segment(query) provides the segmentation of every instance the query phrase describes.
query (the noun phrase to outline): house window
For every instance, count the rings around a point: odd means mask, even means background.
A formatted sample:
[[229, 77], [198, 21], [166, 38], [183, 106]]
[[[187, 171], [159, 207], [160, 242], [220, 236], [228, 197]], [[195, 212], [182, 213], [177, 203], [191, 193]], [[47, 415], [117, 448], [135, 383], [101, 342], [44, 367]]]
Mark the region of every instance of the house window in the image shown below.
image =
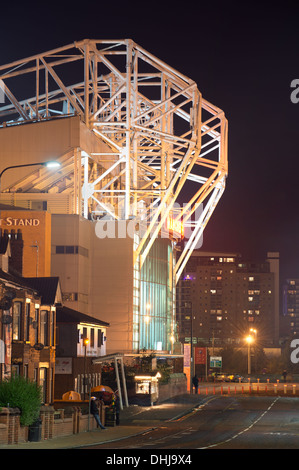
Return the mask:
[[35, 314], [33, 326], [34, 330], [34, 341], [36, 345], [38, 343], [38, 339], [39, 323], [39, 310], [37, 307], [35, 310]]
[[91, 328], [90, 331], [90, 347], [92, 347], [93, 349], [94, 345], [94, 328]]
[[24, 332], [25, 336], [24, 339], [25, 341], [29, 341], [29, 334], [30, 316], [30, 303], [27, 303], [26, 301], [25, 310], [25, 319]]
[[40, 342], [44, 345], [48, 345], [48, 311], [44, 310], [43, 309], [40, 313]]
[[41, 367], [43, 368], [40, 368], [40, 377], [39, 384], [41, 388], [42, 393], [42, 397], [43, 403], [46, 403], [47, 397], [47, 370], [45, 367]]
[[13, 340], [20, 340], [21, 338], [21, 309], [22, 305], [21, 302], [15, 302], [13, 308]]
[[51, 309], [50, 316], [50, 340], [49, 345], [51, 346], [55, 346], [55, 312], [52, 310]]

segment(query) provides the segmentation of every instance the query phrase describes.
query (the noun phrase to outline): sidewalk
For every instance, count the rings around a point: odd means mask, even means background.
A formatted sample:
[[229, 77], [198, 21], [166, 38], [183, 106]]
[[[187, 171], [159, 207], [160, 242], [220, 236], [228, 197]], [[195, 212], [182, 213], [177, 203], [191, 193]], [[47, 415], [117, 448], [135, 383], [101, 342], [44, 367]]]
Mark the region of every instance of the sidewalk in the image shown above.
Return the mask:
[[186, 414], [204, 400], [202, 396], [185, 394], [174, 398], [155, 406], [149, 407], [133, 405], [123, 409], [121, 412], [120, 426], [109, 427], [105, 430], [95, 430], [56, 438], [49, 440], [45, 440], [38, 442], [30, 442], [8, 445], [0, 445], [0, 449], [72, 449], [116, 441], [128, 437], [136, 436], [153, 429], [165, 421], [177, 419]]

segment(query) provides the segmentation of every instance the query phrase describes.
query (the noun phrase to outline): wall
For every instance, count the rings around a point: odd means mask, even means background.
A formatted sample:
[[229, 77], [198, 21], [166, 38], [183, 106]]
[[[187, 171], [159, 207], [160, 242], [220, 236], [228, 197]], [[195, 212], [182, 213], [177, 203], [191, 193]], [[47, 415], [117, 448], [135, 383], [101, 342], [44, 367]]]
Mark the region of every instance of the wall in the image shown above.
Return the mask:
[[[80, 143], [79, 133], [80, 131], [79, 125], [80, 121], [78, 116], [72, 118], [60, 119], [26, 125], [8, 127], [0, 129], [0, 153], [1, 167], [5, 168], [9, 166], [40, 162], [45, 162], [57, 158], [65, 153], [75, 147], [79, 147]], [[2, 190], [29, 174], [33, 171], [32, 167], [13, 169], [6, 171], [1, 179], [1, 184]]]
[[0, 210], [0, 229], [10, 232], [14, 230], [16, 234], [19, 229], [21, 231], [23, 240], [23, 249], [22, 264], [23, 268], [22, 277], [36, 277], [34, 276], [45, 277], [50, 276], [51, 268], [51, 214], [45, 211]]
[[159, 384], [159, 394], [158, 403], [160, 403], [168, 399], [169, 398], [179, 395], [187, 393], [187, 379], [184, 373], [177, 373], [171, 375], [167, 384]]
[[[69, 403], [71, 409], [62, 409], [56, 410], [51, 406], [42, 406], [40, 415], [41, 421], [41, 441], [56, 438], [62, 436], [66, 436], [96, 429], [96, 423], [92, 415], [86, 414], [82, 415], [81, 410], [77, 403]], [[23, 443], [28, 441], [28, 426], [20, 426], [20, 412], [18, 408], [2, 408], [0, 411], [0, 445], [7, 445], [8, 449], [10, 444], [14, 444]], [[102, 423], [105, 424], [105, 416], [104, 407], [100, 410]]]
[[[64, 299], [64, 305], [92, 316], [110, 324], [107, 336], [107, 355], [111, 352], [126, 352], [132, 350], [132, 333], [133, 327], [132, 323], [133, 309], [133, 240], [129, 237], [124, 238], [112, 237], [99, 238], [97, 230], [100, 222], [95, 223], [76, 215], [52, 215], [52, 276], [59, 275]], [[56, 254], [56, 246], [79, 246], [78, 254]], [[66, 300], [66, 294], [77, 293], [77, 300]]]

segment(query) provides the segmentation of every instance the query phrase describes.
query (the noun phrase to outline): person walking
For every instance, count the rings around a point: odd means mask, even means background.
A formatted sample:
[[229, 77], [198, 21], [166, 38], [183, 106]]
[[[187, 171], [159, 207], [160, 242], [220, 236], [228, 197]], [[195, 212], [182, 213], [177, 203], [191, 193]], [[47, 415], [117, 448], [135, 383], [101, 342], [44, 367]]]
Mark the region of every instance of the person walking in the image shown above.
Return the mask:
[[195, 394], [199, 394], [198, 393], [199, 380], [197, 376], [198, 375], [195, 375], [192, 380], [193, 385], [195, 389]]
[[282, 374], [282, 375], [284, 379], [284, 383], [286, 383], [287, 372], [285, 369]]
[[96, 397], [91, 397], [90, 406], [90, 413], [93, 415], [98, 426], [99, 427], [104, 430], [105, 429], [107, 429], [102, 425], [99, 414], [99, 410]]

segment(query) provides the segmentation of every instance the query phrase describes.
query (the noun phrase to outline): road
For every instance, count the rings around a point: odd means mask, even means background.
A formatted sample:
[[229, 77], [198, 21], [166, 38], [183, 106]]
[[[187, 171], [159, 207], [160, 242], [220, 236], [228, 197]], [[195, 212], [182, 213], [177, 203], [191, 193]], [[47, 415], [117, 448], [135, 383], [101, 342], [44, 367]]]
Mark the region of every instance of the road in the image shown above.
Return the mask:
[[152, 430], [138, 437], [130, 438], [108, 444], [95, 446], [99, 449], [146, 449], [150, 450], [158, 449], [212, 449], [299, 449], [299, 399], [295, 397], [273, 396], [251, 396], [233, 395], [231, 396], [218, 396], [202, 397], [200, 405], [196, 407], [188, 414], [176, 420], [162, 422]]

